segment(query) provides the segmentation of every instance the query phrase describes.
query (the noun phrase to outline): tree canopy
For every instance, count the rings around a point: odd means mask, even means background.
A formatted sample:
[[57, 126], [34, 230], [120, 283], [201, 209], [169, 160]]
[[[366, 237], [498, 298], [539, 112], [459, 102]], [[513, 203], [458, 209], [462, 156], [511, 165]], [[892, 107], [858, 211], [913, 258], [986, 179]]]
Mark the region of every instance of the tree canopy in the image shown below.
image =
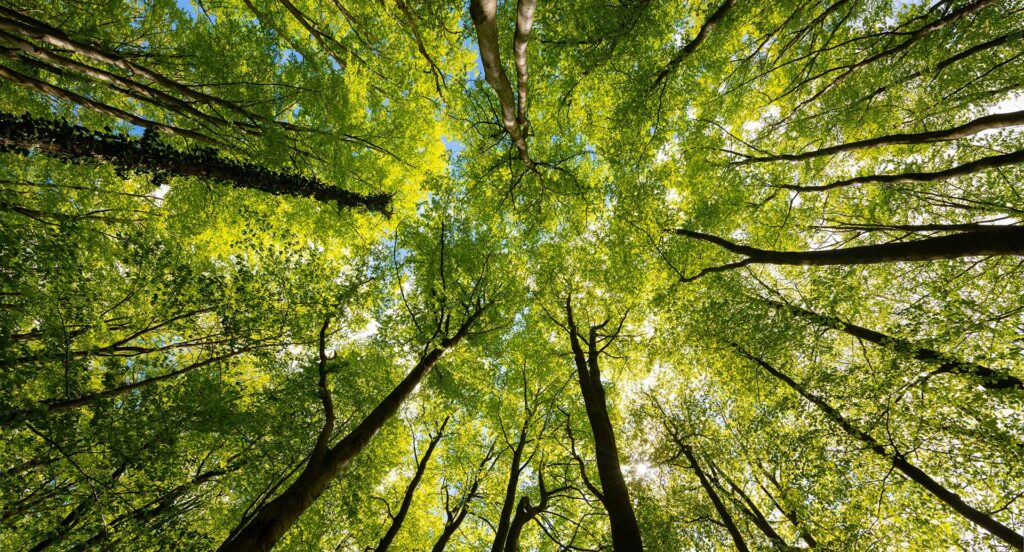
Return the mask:
[[104, 2], [21, 0], [0, 7], [0, 550], [492, 550], [1023, 550], [1024, 529], [1024, 3], [1019, 0], [779, 0], [583, 0], [559, 5], [532, 0], [112, 0]]

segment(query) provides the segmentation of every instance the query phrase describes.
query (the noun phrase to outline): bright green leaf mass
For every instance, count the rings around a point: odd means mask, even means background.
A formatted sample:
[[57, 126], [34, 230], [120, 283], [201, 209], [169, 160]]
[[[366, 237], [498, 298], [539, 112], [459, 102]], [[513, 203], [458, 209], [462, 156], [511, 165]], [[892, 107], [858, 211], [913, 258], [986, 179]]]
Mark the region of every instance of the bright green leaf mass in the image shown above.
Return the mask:
[[114, 0], [101, 2], [20, 0], [0, 4], [0, 550], [428, 551], [1023, 550], [1024, 532], [1024, 6], [1019, 0], [654, 1], [422, 0]]

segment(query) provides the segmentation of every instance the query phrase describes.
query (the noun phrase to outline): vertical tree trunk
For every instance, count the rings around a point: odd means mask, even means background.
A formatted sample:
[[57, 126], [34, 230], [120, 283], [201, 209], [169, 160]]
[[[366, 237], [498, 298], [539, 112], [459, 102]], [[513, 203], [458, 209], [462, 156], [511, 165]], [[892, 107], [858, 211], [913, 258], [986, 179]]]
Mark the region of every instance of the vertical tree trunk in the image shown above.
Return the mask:
[[508, 534], [515, 504], [515, 499], [518, 488], [518, 482], [522, 469], [521, 462], [526, 443], [528, 420], [525, 420], [519, 436], [518, 441], [513, 449], [513, 453], [505, 495], [494, 540], [491, 548], [491, 552], [501, 552], [504, 548]]
[[601, 501], [609, 516], [613, 546], [616, 551], [643, 551], [642, 540], [634, 510], [622, 472], [614, 432], [607, 409], [605, 392], [600, 377], [598, 358], [597, 333], [605, 325], [591, 326], [587, 342], [588, 350], [584, 352], [580, 340], [580, 335], [572, 313], [571, 300], [566, 299], [567, 323], [574, 360], [588, 418], [594, 439], [598, 472], [602, 490]]

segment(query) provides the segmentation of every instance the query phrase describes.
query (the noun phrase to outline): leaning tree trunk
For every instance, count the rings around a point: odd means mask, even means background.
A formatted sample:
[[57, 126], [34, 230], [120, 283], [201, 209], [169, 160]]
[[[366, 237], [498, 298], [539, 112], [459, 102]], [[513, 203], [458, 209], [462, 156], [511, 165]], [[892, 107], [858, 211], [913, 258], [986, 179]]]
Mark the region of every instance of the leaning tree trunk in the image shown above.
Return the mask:
[[472, 499], [477, 494], [480, 481], [478, 479], [474, 481], [460, 506], [453, 517], [446, 523], [438, 539], [432, 548], [432, 552], [443, 552], [451, 538], [456, 533], [467, 516], [469, 512], [469, 503]]
[[529, 496], [523, 496], [517, 504], [515, 515], [511, 523], [504, 549], [504, 552], [519, 552], [520, 548], [519, 544], [523, 530], [527, 524], [547, 509], [550, 499], [557, 493], [568, 488], [564, 487], [553, 489], [549, 489], [545, 484], [542, 466], [538, 474], [540, 498], [536, 505], [531, 504]]
[[91, 131], [81, 126], [60, 121], [42, 120], [26, 115], [20, 117], [0, 112], [0, 151], [24, 152], [33, 151], [73, 162], [97, 162], [111, 164], [120, 170], [147, 173], [161, 177], [170, 176], [194, 177], [214, 180], [239, 188], [251, 189], [277, 195], [308, 197], [325, 202], [335, 201], [340, 208], [359, 208], [381, 213], [388, 213], [391, 197], [387, 194], [364, 195], [328, 185], [316, 178], [296, 173], [276, 171], [252, 163], [236, 161], [222, 156], [213, 149], [205, 148], [179, 149], [150, 138], [136, 139], [108, 132]]
[[937, 366], [931, 374], [950, 373], [966, 375], [977, 378], [983, 387], [990, 390], [1015, 389], [1024, 392], [1024, 382], [1012, 375], [1000, 372], [976, 363], [962, 360], [941, 351], [921, 346], [903, 338], [894, 337], [854, 324], [843, 321], [837, 317], [824, 315], [796, 306], [764, 298], [759, 299], [774, 308], [787, 311], [795, 315], [827, 327], [837, 329], [853, 337], [906, 354], [917, 360]]
[[480, 462], [479, 470], [474, 476], [467, 490], [458, 502], [455, 511], [450, 510], [446, 493], [445, 498], [446, 522], [441, 534], [432, 548], [432, 552], [442, 552], [468, 515], [471, 502], [475, 499], [480, 497], [479, 489], [487, 464], [493, 460], [493, 443], [491, 448]]
[[232, 358], [238, 355], [255, 349], [256, 346], [215, 356], [177, 369], [167, 373], [142, 379], [134, 382], [68, 399], [51, 399], [38, 402], [31, 408], [12, 411], [0, 414], [0, 427], [13, 425], [34, 417], [73, 410], [85, 407], [103, 399], [125, 395], [137, 389], [154, 386], [168, 380], [182, 376], [199, 368]]
[[736, 350], [743, 356], [754, 362], [770, 374], [784, 383], [814, 405], [851, 437], [861, 442], [874, 453], [890, 462], [893, 467], [918, 484], [957, 513], [980, 528], [984, 529], [1013, 549], [1024, 550], [1024, 537], [985, 513], [966, 503], [960, 496], [946, 488], [920, 469], [912, 464], [897, 450], [889, 450], [868, 433], [855, 426], [822, 398], [808, 391], [800, 384], [770, 364], [735, 345]]
[[678, 66], [689, 56], [694, 53], [701, 44], [705, 41], [712, 31], [735, 5], [737, 0], [725, 0], [718, 7], [702, 24], [694, 38], [676, 52], [665, 68], [660, 71], [656, 77], [654, 83], [654, 87], [658, 86], [675, 71]]
[[[807, 544], [809, 548], [816, 548], [817, 542], [807, 527], [803, 524], [794, 508], [783, 505], [780, 501], [785, 499], [776, 499], [768, 490], [764, 485], [759, 483], [759, 487], [773, 504], [775, 508], [785, 516], [801, 539]], [[781, 488], [773, 478], [769, 477], [775, 487], [781, 492]]]
[[[707, 462], [710, 469], [711, 482], [720, 490], [729, 494], [733, 501], [742, 513], [744, 513], [774, 546], [784, 549], [788, 546], [785, 540], [781, 537], [748, 494], [708, 457]], [[718, 474], [728, 484], [728, 490], [719, 482]]]
[[598, 357], [597, 333], [601, 326], [591, 326], [587, 342], [587, 352], [583, 351], [569, 298], [566, 302], [567, 322], [571, 347], [587, 415], [594, 439], [598, 472], [602, 490], [600, 499], [609, 516], [613, 547], [617, 551], [643, 551], [641, 535], [626, 483], [622, 472], [615, 438], [607, 407], [605, 392], [601, 381]]
[[[498, 96], [503, 126], [508, 133], [519, 152], [522, 162], [528, 167], [535, 167], [529, 155], [525, 129], [520, 124], [516, 101], [516, 96], [500, 59], [500, 47], [497, 24], [497, 0], [471, 0], [469, 5], [471, 17], [477, 34], [478, 44], [485, 79]], [[516, 21], [520, 30], [515, 38], [517, 54], [521, 48], [522, 58], [517, 57], [517, 66], [521, 60], [523, 67], [519, 77], [525, 82], [527, 77], [526, 68], [526, 47], [532, 25], [532, 0], [524, 0]], [[526, 114], [524, 104], [521, 108], [524, 118]], [[527, 100], [523, 89], [523, 101]]]
[[[47, 536], [30, 548], [28, 552], [41, 552], [60, 543], [82, 522], [84, 518], [96, 504], [97, 496], [89, 495], [76, 505]], [[113, 485], [131, 465], [131, 461], [126, 461], [111, 474], [109, 483]]]
[[449, 417], [445, 419], [437, 433], [431, 440], [422, 458], [417, 463], [416, 471], [405, 492], [399, 509], [387, 531], [374, 550], [378, 552], [383, 552], [388, 549], [400, 530], [408, 514], [416, 490], [425, 472], [428, 463], [437, 445], [443, 436], [444, 427], [448, 424]]
[[534, 519], [546, 506], [545, 503], [537, 506], [532, 506], [528, 496], [522, 497], [517, 505], [516, 512], [510, 526], [504, 548], [504, 552], [519, 552], [519, 544], [522, 533], [527, 523]]
[[794, 265], [802, 266], [858, 265], [898, 262], [911, 262], [986, 256], [1024, 256], [1024, 227], [1010, 226], [995, 226], [987, 228], [904, 242], [896, 242], [826, 250], [784, 251], [762, 249], [735, 243], [715, 235], [684, 229], [676, 229], [675, 234], [715, 244], [731, 252], [742, 255], [747, 258], [726, 265], [704, 269], [695, 276], [683, 278], [683, 281], [691, 281], [710, 273], [735, 269], [754, 264]]
[[279, 496], [259, 508], [249, 520], [225, 540], [219, 548], [219, 552], [265, 552], [271, 549], [310, 506], [323, 494], [340, 471], [358, 454], [364, 450], [383, 426], [396, 412], [446, 352], [464, 339], [472, 326], [483, 312], [483, 308], [477, 308], [462, 324], [453, 336], [444, 340], [422, 358], [406, 376], [353, 430], [334, 446], [321, 451], [316, 450], [324, 439], [318, 439], [318, 444], [302, 472]]
[[111, 536], [111, 529], [125, 522], [133, 522], [142, 525], [152, 526], [152, 520], [161, 516], [173, 516], [178, 517], [174, 510], [180, 498], [194, 488], [202, 485], [240, 467], [235, 465], [225, 470], [211, 470], [198, 475], [155, 500], [150, 502], [139, 508], [117, 517], [89, 538], [69, 548], [69, 552], [80, 552], [104, 549], [101, 544], [107, 543]]
[[858, 176], [821, 185], [782, 184], [773, 187], [801, 192], [817, 192], [869, 183], [892, 184], [931, 183], [969, 175], [995, 168], [999, 168], [1024, 163], [1024, 149], [1015, 152], [985, 157], [976, 160], [939, 171], [925, 172], [912, 172], [893, 174], [878, 174]]
[[741, 552], [748, 552], [749, 550], [741, 533], [736, 525], [734, 520], [700, 465], [697, 458], [690, 445], [681, 442], [680, 450], [687, 459], [691, 468], [696, 475], [701, 486], [710, 500], [730, 535], [737, 550]]
[[1024, 125], [1024, 110], [1007, 113], [987, 115], [953, 128], [915, 133], [901, 133], [851, 142], [795, 154], [782, 154], [757, 157], [751, 156], [737, 164], [779, 161], [800, 161], [817, 157], [876, 147], [895, 145], [911, 145], [950, 141], [971, 136], [984, 131], [1014, 127]]

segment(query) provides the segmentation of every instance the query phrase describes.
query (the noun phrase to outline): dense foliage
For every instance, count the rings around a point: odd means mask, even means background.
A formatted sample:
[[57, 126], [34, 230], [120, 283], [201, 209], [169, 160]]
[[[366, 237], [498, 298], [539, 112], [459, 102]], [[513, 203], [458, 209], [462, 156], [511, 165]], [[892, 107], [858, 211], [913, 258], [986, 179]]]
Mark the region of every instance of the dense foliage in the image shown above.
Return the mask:
[[1018, 0], [779, 0], [463, 1], [239, 0], [3, 0], [0, 14], [0, 550], [791, 550], [1021, 550], [1024, 528], [1024, 3]]

